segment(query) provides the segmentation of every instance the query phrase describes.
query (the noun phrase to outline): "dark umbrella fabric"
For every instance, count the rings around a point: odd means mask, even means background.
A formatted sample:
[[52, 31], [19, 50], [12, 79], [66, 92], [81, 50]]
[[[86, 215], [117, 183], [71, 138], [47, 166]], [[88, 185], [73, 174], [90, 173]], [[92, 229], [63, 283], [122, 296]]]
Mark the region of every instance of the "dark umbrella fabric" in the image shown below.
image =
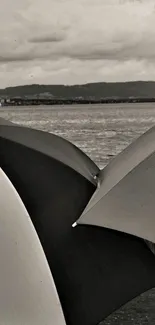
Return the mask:
[[[72, 225], [80, 216], [82, 212], [95, 190], [93, 175], [99, 170], [94, 166], [95, 172], [88, 172], [85, 177], [73, 168], [46, 154], [23, 145], [19, 144], [25, 133], [30, 131], [23, 128], [18, 128], [18, 139], [12, 139], [12, 133], [8, 135], [9, 127], [0, 127], [0, 161], [1, 167], [8, 176], [17, 190], [27, 209], [41, 241], [44, 250], [52, 273], [59, 296], [65, 317], [67, 325], [96, 325], [112, 312], [139, 294], [155, 286], [155, 261], [154, 256], [143, 241], [133, 236], [99, 227], [89, 226], [84, 225], [73, 228]], [[39, 141], [41, 148], [42, 142], [30, 130], [31, 138], [30, 144]], [[86, 157], [82, 154], [84, 161], [88, 161]], [[88, 180], [88, 174], [93, 176]], [[73, 161], [74, 156], [68, 158]], [[16, 128], [15, 126], [10, 129]]]
[[75, 146], [68, 141], [56, 135], [41, 131], [19, 126], [14, 124], [13, 123], [9, 125], [7, 120], [6, 122], [7, 124], [5, 126], [5, 121], [1, 119], [0, 122], [0, 134], [1, 138], [4, 138], [10, 141], [28, 148], [30, 148], [60, 162], [73, 169], [83, 176], [95, 185], [96, 185], [96, 180], [95, 182], [94, 177], [98, 174], [99, 170], [95, 163], [85, 154]]
[[9, 126], [14, 125], [11, 121], [4, 119], [0, 117], [0, 126], [5, 125], [11, 125]]

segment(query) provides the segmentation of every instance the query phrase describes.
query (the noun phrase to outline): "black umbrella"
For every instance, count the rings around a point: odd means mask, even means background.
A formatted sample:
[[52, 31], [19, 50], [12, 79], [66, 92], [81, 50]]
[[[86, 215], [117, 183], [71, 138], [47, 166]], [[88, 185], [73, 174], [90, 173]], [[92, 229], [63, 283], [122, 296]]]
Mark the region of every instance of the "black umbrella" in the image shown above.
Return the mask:
[[96, 325], [111, 313], [125, 303], [141, 293], [153, 287], [155, 283], [155, 261], [154, 256], [142, 240], [133, 236], [99, 227], [83, 225], [73, 228], [72, 224], [79, 218], [95, 190], [96, 176], [100, 171], [89, 158], [76, 148], [64, 140], [43, 132], [17, 126], [8, 126], [2, 125], [0, 129], [0, 165], [14, 185], [25, 205], [35, 226], [45, 252], [56, 285], [66, 320], [67, 325]]

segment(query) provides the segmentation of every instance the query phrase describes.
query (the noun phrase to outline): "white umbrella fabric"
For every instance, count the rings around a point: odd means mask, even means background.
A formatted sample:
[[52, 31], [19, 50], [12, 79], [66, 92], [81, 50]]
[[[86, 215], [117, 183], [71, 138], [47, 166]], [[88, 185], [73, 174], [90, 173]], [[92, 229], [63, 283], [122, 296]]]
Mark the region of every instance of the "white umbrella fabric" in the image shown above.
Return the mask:
[[27, 211], [18, 194], [8, 178], [0, 168], [0, 324], [15, 325], [42, 325], [44, 324], [49, 325], [53, 324], [58, 325], [65, 325], [65, 321], [53, 278], [41, 245], [38, 237]]

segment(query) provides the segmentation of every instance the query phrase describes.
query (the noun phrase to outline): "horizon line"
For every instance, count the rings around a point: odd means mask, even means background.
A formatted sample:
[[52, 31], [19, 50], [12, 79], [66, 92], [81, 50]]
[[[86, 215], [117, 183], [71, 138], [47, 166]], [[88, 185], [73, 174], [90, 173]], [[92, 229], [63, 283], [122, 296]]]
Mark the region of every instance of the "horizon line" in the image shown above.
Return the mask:
[[49, 84], [39, 83], [23, 84], [13, 85], [0, 88], [0, 90], [4, 90], [10, 88], [24, 87], [29, 86], [61, 86], [67, 87], [82, 86], [93, 84], [117, 84], [134, 83], [155, 83], [155, 80], [130, 80], [126, 81], [99, 81], [82, 83], [68, 84]]

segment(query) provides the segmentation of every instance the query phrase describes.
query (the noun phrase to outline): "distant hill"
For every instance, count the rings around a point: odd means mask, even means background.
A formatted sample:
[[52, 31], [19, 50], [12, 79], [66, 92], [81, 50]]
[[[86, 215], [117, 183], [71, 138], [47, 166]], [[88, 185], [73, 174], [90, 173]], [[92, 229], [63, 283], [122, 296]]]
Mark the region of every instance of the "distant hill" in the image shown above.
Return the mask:
[[61, 85], [40, 85], [36, 84], [23, 86], [9, 87], [4, 89], [0, 89], [0, 97], [4, 96], [11, 97], [22, 96], [20, 97], [27, 96], [37, 96], [43, 94], [48, 97], [49, 96], [60, 98], [76, 98], [74, 97], [91, 98], [89, 97], [96, 99], [108, 97], [121, 97], [119, 98], [126, 97], [155, 97], [155, 81], [149, 81], [148, 82], [142, 81], [137, 81], [135, 82], [122, 82], [108, 83], [104, 82], [100, 83], [90, 83], [82, 85], [75, 85], [71, 86]]

